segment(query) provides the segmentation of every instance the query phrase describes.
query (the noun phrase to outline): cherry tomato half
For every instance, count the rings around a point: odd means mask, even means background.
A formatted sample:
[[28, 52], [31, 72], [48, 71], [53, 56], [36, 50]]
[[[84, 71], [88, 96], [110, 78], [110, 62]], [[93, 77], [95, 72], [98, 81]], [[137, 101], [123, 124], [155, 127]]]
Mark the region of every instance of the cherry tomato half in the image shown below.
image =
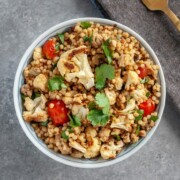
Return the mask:
[[150, 115], [153, 111], [154, 113], [156, 107], [155, 105], [155, 102], [151, 99], [149, 99], [145, 101], [140, 104], [139, 105], [139, 109], [145, 110], [144, 111], [143, 117], [144, 116]]
[[145, 77], [148, 75], [148, 70], [146, 66], [144, 67], [139, 67], [138, 69], [140, 72], [139, 77], [143, 79]]
[[68, 122], [68, 110], [65, 105], [63, 101], [59, 100], [52, 100], [48, 102], [48, 113], [51, 119], [53, 124], [57, 126], [62, 125], [67, 122]]
[[56, 42], [56, 41], [52, 39], [48, 39], [50, 40], [46, 41], [42, 48], [42, 51], [44, 55], [47, 59], [52, 59], [57, 56], [57, 52], [55, 48]]

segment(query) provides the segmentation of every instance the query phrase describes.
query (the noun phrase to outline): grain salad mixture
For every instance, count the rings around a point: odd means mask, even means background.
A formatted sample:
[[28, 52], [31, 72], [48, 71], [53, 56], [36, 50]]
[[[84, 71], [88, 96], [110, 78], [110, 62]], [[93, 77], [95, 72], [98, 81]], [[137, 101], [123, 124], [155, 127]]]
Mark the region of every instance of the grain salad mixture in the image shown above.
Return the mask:
[[149, 130], [154, 126], [158, 118], [156, 110], [161, 95], [158, 80], [158, 73], [159, 67], [151, 59], [149, 54], [136, 38], [129, 34], [114, 26], [106, 25], [102, 25], [92, 22], [80, 22], [66, 32], [59, 34], [49, 39], [41, 46], [34, 49], [33, 56], [31, 61], [24, 70], [24, 75], [25, 81], [21, 88], [21, 93], [24, 105], [23, 116], [24, 120], [30, 123], [38, 137], [44, 141], [48, 148], [64, 155], [69, 155], [76, 158], [90, 158], [101, 157], [105, 159], [115, 158], [127, 145], [137, 142], [141, 137], [145, 137]]

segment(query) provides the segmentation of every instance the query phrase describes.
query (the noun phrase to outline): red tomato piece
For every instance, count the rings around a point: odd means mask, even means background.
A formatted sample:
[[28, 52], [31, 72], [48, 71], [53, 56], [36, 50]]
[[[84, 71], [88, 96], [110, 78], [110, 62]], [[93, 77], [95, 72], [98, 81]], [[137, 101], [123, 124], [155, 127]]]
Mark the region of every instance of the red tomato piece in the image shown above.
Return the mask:
[[68, 110], [65, 105], [63, 101], [59, 100], [52, 100], [48, 102], [48, 113], [51, 119], [53, 124], [57, 126], [62, 125], [67, 122], [68, 122]]
[[148, 70], [146, 66], [144, 67], [139, 67], [138, 69], [140, 72], [139, 77], [143, 79], [145, 77], [148, 75]]
[[154, 112], [156, 107], [155, 102], [151, 99], [149, 99], [143, 102], [139, 105], [139, 109], [145, 110], [144, 111], [143, 117], [144, 116], [150, 115], [153, 111]]
[[56, 41], [52, 39], [48, 39], [50, 40], [46, 41], [42, 48], [42, 51], [46, 58], [48, 59], [52, 59], [57, 56], [57, 52], [55, 48], [56, 42]]

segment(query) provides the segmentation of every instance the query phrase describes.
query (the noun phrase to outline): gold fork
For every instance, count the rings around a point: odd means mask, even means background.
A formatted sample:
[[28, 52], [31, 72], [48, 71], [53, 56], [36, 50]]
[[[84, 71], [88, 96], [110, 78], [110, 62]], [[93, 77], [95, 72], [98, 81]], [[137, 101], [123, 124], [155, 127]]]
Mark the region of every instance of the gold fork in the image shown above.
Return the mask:
[[142, 1], [148, 9], [152, 10], [153, 11], [159, 10], [164, 12], [170, 19], [179, 31], [180, 31], [180, 20], [171, 10], [168, 5], [168, 0], [142, 0]]

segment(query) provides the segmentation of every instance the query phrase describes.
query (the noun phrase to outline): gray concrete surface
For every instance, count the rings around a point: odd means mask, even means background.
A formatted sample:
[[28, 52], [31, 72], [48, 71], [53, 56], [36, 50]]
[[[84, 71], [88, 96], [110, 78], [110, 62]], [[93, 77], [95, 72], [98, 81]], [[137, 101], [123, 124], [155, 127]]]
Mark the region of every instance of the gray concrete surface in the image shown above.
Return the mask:
[[[90, 1], [86, 0], [32, 0], [0, 0], [0, 52], [1, 56], [0, 61], [0, 145], [0, 180], [86, 180], [90, 179], [97, 180], [117, 180], [162, 180], [180, 180], [180, 120], [178, 112], [175, 111], [170, 99], [168, 95], [165, 111], [160, 125], [152, 138], [139, 152], [122, 162], [109, 167], [97, 169], [80, 169], [66, 166], [62, 164], [58, 163], [47, 157], [34, 147], [25, 135], [19, 124], [14, 110], [12, 92], [14, 76], [19, 62], [24, 52], [37, 36], [50, 27], [62, 21], [77, 17], [92, 16], [100, 17], [101, 15], [93, 6]], [[144, 31], [143, 22], [140, 29], [139, 27], [139, 31]]]

